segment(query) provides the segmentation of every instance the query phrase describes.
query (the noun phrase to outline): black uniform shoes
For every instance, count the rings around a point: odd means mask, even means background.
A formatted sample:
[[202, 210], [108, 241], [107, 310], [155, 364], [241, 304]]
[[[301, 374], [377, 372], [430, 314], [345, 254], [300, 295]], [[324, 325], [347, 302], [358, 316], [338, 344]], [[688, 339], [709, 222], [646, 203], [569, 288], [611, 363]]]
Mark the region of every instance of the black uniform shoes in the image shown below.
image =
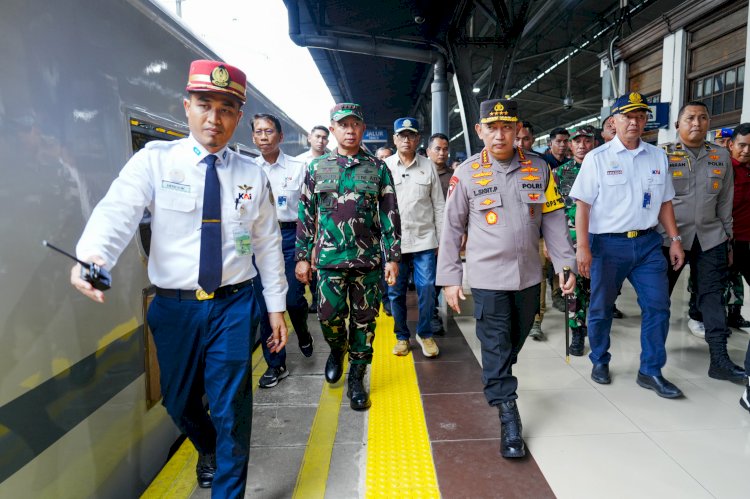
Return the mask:
[[200, 488], [211, 488], [216, 470], [216, 457], [215, 453], [200, 453], [196, 467], [197, 481]]

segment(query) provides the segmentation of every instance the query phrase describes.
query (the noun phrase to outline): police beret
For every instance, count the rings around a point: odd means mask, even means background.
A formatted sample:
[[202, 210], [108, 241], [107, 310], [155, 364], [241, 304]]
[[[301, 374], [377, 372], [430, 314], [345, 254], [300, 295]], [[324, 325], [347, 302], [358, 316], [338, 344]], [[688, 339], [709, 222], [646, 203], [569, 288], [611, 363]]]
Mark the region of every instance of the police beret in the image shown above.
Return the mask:
[[518, 115], [517, 104], [514, 100], [500, 99], [494, 99], [481, 102], [480, 107], [480, 123], [489, 123], [497, 121], [518, 122]]
[[246, 76], [244, 72], [237, 68], [228, 64], [219, 61], [203, 60], [196, 60], [191, 63], [190, 68], [188, 81], [186, 89], [189, 92], [213, 92], [229, 94], [237, 99], [242, 103], [246, 103]]

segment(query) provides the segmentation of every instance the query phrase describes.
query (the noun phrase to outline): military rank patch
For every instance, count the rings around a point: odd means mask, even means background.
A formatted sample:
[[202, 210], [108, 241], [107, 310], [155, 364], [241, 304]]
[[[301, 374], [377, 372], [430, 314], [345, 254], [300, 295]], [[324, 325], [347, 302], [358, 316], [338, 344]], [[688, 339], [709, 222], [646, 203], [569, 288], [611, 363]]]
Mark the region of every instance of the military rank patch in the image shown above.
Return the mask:
[[714, 191], [719, 190], [719, 182], [717, 181], [713, 181], [712, 186], [712, 188]]
[[493, 180], [491, 179], [485, 179], [481, 180], [476, 180], [475, 183], [479, 185], [484, 186], [491, 182]]
[[717, 169], [713, 169], [712, 172], [717, 175], [721, 175], [722, 171], [723, 170]]
[[522, 180], [529, 181], [533, 181], [540, 180], [541, 177], [529, 174], [529, 175], [522, 177]]
[[672, 172], [672, 176], [675, 177], [683, 177], [683, 172], [680, 170], [675, 170]]
[[480, 166], [480, 164], [476, 162], [475, 162], [471, 164], [472, 169], [478, 169]]
[[[524, 167], [520, 169], [520, 172], [525, 173], [531, 173], [538, 172], [539, 169], [535, 167], [529, 167]], [[530, 164], [531, 162], [529, 159], [528, 163]], [[524, 164], [526, 162], [523, 162], [520, 164]]]
[[680, 156], [669, 156], [669, 161], [672, 162], [677, 162], [682, 161], [683, 158]]
[[491, 210], [486, 213], [485, 218], [488, 224], [490, 225], [494, 225], [496, 224], [498, 220], [498, 216], [497, 215], [494, 211]]
[[488, 171], [485, 172], [482, 172], [476, 173], [472, 175], [472, 178], [479, 178], [483, 177], [492, 176], [494, 172]]
[[447, 193], [447, 197], [450, 197], [456, 186], [459, 182], [459, 180], [456, 176], [452, 176], [449, 182], [449, 187]]
[[528, 193], [529, 200], [536, 201], [540, 198], [540, 194], [536, 193]]
[[486, 206], [490, 205], [496, 201], [488, 198], [481, 202], [481, 204]]
[[712, 160], [718, 160], [720, 157], [717, 155], [711, 155], [708, 157]]

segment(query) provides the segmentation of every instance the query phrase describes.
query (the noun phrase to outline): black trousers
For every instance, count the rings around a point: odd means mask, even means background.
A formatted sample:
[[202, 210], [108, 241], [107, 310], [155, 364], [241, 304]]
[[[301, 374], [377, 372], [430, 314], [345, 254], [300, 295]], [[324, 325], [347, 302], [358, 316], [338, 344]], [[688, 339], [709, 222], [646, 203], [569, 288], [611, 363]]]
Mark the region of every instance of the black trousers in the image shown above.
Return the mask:
[[512, 375], [512, 365], [516, 363], [518, 355], [527, 337], [539, 308], [540, 283], [520, 291], [500, 291], [471, 288], [474, 301], [474, 316], [476, 320], [476, 334], [481, 343], [484, 392], [490, 406], [496, 406], [503, 402], [516, 399], [517, 378]]
[[[703, 251], [697, 236], [691, 248], [685, 252], [686, 261], [690, 266], [690, 276], [692, 280], [692, 287], [697, 298], [696, 305], [702, 316], [705, 329], [705, 338], [708, 343], [726, 343], [729, 332], [726, 322], [726, 311], [724, 293], [728, 271], [727, 244], [722, 243], [708, 250]], [[668, 275], [670, 296], [684, 266], [675, 271], [669, 261], [669, 247], [663, 247], [662, 249], [668, 262]]]

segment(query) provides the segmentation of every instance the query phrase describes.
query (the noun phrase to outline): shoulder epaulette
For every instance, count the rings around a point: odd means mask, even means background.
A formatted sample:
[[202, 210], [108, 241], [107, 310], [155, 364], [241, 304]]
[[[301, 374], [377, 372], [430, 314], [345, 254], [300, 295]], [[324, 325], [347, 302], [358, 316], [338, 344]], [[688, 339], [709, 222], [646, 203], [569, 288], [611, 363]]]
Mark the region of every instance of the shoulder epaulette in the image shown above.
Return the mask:
[[150, 150], [153, 149], [167, 149], [175, 146], [179, 141], [159, 140], [152, 140], [145, 144], [145, 148]]

